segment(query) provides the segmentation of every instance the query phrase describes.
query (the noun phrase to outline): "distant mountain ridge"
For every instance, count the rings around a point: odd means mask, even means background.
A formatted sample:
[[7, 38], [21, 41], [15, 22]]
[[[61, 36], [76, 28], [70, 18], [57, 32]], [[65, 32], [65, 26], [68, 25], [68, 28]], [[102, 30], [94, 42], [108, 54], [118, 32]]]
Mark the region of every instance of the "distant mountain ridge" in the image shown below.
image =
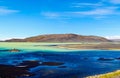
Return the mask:
[[30, 37], [23, 39], [15, 39], [5, 40], [5, 42], [106, 42], [111, 41], [103, 37], [95, 36], [86, 36], [74, 34], [51, 34], [49, 35], [42, 35], [31, 37]]

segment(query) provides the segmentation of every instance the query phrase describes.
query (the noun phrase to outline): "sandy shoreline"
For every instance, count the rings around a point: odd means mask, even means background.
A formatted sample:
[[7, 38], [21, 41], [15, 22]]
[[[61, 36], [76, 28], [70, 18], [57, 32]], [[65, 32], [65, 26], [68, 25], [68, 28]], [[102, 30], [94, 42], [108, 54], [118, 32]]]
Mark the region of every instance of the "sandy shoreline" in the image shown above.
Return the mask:
[[120, 70], [116, 70], [118, 71], [114, 71], [109, 73], [103, 74], [93, 76], [85, 77], [88, 78], [120, 78]]

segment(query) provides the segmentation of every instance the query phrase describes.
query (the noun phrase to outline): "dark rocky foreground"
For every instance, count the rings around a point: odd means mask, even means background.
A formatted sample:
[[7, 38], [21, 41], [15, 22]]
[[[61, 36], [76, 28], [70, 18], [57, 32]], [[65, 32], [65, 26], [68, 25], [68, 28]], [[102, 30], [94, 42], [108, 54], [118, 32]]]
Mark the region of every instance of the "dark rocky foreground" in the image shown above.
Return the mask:
[[0, 78], [16, 78], [20, 76], [28, 76], [26, 77], [30, 76], [34, 75], [28, 71], [29, 70], [24, 67], [18, 67], [11, 65], [0, 65]]
[[24, 77], [28, 77], [36, 75], [28, 71], [30, 70], [28, 69], [39, 66], [44, 66], [42, 65], [47, 66], [59, 66], [64, 64], [65, 63], [53, 62], [41, 62], [40, 64], [40, 61], [23, 61], [23, 62], [15, 66], [13, 65], [6, 65], [0, 64], [0, 78], [11, 78]]

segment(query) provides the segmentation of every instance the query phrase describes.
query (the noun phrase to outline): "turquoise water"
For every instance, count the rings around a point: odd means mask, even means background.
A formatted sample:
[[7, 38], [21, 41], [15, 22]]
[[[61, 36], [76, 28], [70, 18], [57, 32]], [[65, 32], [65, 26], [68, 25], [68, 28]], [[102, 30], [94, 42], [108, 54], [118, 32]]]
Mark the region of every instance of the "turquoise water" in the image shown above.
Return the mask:
[[[66, 66], [62, 68], [61, 68], [58, 66], [38, 66], [30, 69], [29, 71], [36, 74], [35, 76], [27, 77], [21, 77], [24, 78], [83, 78], [87, 76], [91, 76], [92, 75], [105, 73], [113, 71], [118, 70], [120, 69], [120, 60], [115, 58], [119, 58], [120, 56], [120, 51], [106, 51], [98, 50], [100, 51], [95, 50], [91, 51], [78, 51], [66, 52], [48, 51], [33, 51], [27, 52], [29, 51], [23, 51], [16, 53], [7, 52], [3, 51], [0, 51], [0, 64], [15, 65], [16, 65], [22, 62], [23, 61], [32, 60], [36, 60], [44, 62], [61, 62], [65, 64], [61, 66]], [[99, 60], [97, 59], [101, 58], [114, 59], [112, 60]]]

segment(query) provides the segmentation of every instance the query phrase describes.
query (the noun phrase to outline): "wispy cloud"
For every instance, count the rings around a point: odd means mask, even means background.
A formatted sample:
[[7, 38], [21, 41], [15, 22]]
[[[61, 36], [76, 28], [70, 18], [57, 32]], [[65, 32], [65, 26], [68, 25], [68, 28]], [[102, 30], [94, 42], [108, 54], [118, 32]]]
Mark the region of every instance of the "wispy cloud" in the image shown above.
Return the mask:
[[18, 10], [9, 9], [6, 7], [0, 6], [0, 15], [6, 15], [19, 12]]
[[48, 18], [67, 18], [65, 17], [69, 18], [67, 17], [73, 17], [78, 18], [82, 17], [99, 18], [97, 19], [105, 18], [111, 15], [120, 15], [120, 9], [119, 11], [120, 7], [117, 5], [114, 4], [120, 4], [120, 0], [108, 0], [110, 1], [106, 0], [102, 0], [96, 3], [79, 3], [81, 2], [75, 3], [71, 3], [72, 9], [77, 8], [76, 12], [75, 10], [73, 11], [74, 10], [69, 11], [71, 10], [67, 11], [61, 12], [44, 12], [43, 15]]
[[41, 15], [48, 19], [60, 19], [58, 20], [66, 19], [70, 19], [69, 15], [70, 16], [71, 15], [67, 12], [42, 12]]
[[77, 15], [92, 16], [94, 18], [101, 18], [102, 17], [103, 18], [108, 16], [109, 15], [120, 15], [120, 11], [117, 9], [120, 9], [120, 7], [117, 5], [114, 4], [120, 4], [120, 0], [102, 0], [96, 3], [74, 3], [74, 5], [71, 5], [75, 8], [79, 8], [82, 9], [82, 7], [85, 8], [91, 8], [85, 11], [83, 11], [79, 10], [81, 11], [72, 12], [72, 13]]
[[95, 18], [102, 19], [100, 18], [105, 18], [106, 16], [113, 15], [120, 15], [118, 11], [117, 13], [117, 9], [120, 7], [104, 7], [100, 8], [96, 8], [91, 10], [81, 11], [71, 11], [67, 12], [69, 11], [59, 13], [55, 12], [57, 13], [53, 12], [45, 12], [41, 14], [43, 15], [47, 18], [50, 18], [52, 19], [55, 18], [53, 19], [58, 18], [64, 18], [75, 17], [79, 18], [80, 17], [90, 17], [88, 16]]
[[105, 7], [103, 8], [98, 8], [91, 10], [87, 11], [83, 11], [73, 12], [71, 13], [82, 15], [93, 15], [97, 16], [101, 15], [99, 16], [104, 15], [117, 14], [116, 11], [116, 9], [119, 7]]
[[111, 3], [116, 4], [120, 4], [120, 0], [110, 0]]
[[95, 4], [91, 3], [73, 3], [72, 7], [79, 7], [77, 8], [82, 7], [95, 7], [102, 6], [102, 4], [100, 3], [93, 3]]

